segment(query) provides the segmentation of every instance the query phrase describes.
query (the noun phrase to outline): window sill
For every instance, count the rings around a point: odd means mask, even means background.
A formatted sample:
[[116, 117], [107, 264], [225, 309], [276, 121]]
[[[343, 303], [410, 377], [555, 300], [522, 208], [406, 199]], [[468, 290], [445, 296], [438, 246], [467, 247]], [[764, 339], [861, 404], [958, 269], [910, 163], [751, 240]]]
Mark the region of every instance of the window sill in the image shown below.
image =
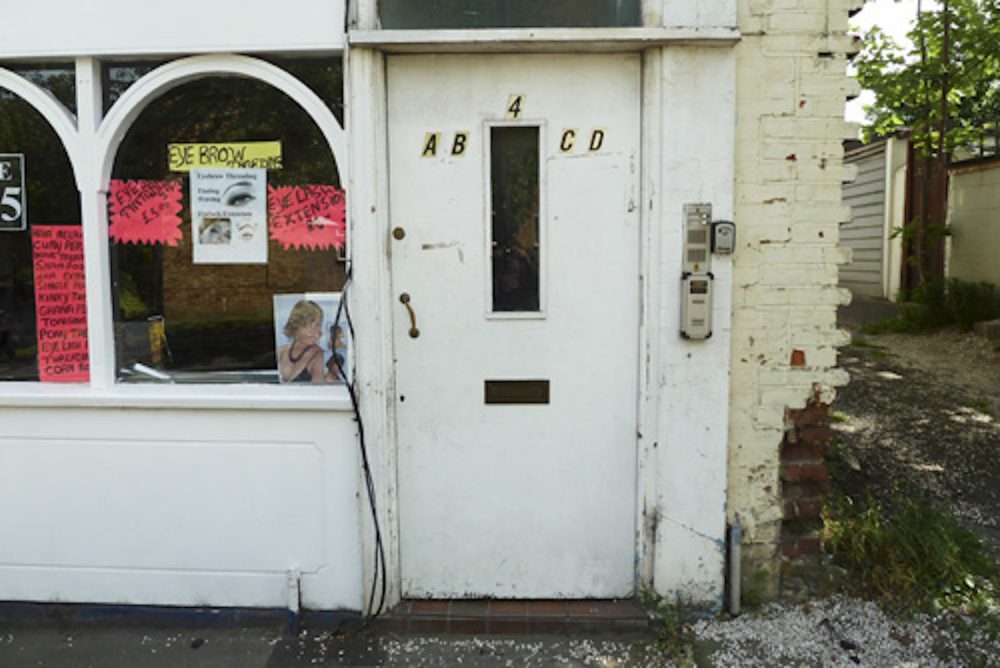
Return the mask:
[[740, 39], [739, 29], [722, 27], [710, 28], [652, 28], [634, 27], [630, 28], [536, 28], [437, 30], [402, 30], [350, 31], [348, 41], [351, 46], [377, 48], [388, 52], [409, 53], [436, 52], [475, 53], [531, 51], [538, 52], [594, 51], [599, 52], [635, 51], [658, 46], [677, 45], [728, 46], [736, 44]]
[[0, 387], [0, 408], [11, 407], [110, 408], [226, 410], [307, 411], [352, 411], [352, 406], [346, 388], [341, 386], [217, 385], [150, 385], [120, 384], [108, 389], [100, 390], [81, 384], [2, 383]]

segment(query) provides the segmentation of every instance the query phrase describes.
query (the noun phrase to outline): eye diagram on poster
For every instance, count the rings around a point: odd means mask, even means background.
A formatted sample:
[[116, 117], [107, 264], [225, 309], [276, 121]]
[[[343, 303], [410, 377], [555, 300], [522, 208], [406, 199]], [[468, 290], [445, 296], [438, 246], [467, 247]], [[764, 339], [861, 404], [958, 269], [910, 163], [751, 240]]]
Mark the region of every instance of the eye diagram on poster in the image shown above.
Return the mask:
[[346, 315], [340, 307], [342, 293], [324, 292], [274, 295], [275, 347], [280, 383], [339, 383], [350, 382], [350, 351], [352, 344]]
[[25, 160], [23, 154], [6, 154], [0, 153], [0, 231], [25, 231], [27, 217], [26, 206], [27, 201], [25, 189]]
[[265, 169], [248, 169], [236, 170], [211, 168], [213, 169], [191, 169], [190, 174], [190, 188], [193, 258], [194, 264], [267, 264], [267, 194]]

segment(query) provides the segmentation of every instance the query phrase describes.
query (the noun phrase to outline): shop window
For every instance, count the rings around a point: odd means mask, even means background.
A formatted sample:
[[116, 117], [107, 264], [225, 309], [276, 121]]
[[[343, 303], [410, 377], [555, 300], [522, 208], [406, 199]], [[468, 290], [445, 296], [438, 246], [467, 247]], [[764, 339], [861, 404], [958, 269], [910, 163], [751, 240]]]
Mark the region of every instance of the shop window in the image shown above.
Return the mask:
[[75, 64], [71, 62], [27, 63], [19, 61], [15, 63], [0, 63], [5, 68], [21, 76], [48, 91], [68, 109], [72, 112], [76, 112]]
[[79, 196], [68, 156], [56, 133], [36, 110], [11, 92], [0, 88], [0, 380], [10, 381], [65, 380], [86, 380], [86, 313], [83, 278]]
[[417, 3], [410, 0], [380, 0], [379, 4], [381, 24], [384, 29], [430, 29], [550, 27], [616, 27], [641, 25], [640, 0], [550, 0], [543, 2], [536, 0], [429, 0]]
[[118, 379], [125, 382], [340, 382], [348, 371], [346, 320], [334, 321], [345, 276], [344, 196], [337, 163], [321, 131], [302, 108], [278, 90], [260, 82], [237, 77], [209, 77], [174, 88], [147, 107], [125, 136], [115, 161], [109, 195], [109, 213]]

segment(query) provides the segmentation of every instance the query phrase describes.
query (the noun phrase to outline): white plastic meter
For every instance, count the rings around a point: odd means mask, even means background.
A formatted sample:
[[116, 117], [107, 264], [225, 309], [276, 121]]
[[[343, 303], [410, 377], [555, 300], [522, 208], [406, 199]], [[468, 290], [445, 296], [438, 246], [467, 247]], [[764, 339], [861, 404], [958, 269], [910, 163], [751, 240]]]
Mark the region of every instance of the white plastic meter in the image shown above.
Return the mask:
[[712, 319], [711, 321], [713, 275], [709, 273], [691, 273], [685, 272], [682, 277], [681, 332], [681, 336], [687, 339], [706, 339], [712, 336]]

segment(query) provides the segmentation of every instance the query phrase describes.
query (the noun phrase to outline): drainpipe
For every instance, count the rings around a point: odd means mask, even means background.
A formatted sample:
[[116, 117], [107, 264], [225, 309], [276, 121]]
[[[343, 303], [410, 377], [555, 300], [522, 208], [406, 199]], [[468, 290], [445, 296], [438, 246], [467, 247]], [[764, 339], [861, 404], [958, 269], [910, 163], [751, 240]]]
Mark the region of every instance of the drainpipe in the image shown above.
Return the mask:
[[736, 616], [740, 614], [741, 594], [741, 556], [742, 528], [737, 517], [734, 522], [730, 525], [728, 535], [729, 571], [728, 575], [729, 583], [729, 603], [728, 610], [731, 615]]
[[298, 569], [291, 569], [286, 572], [286, 606], [294, 619], [298, 616], [300, 609], [300, 603], [301, 595], [300, 590], [301, 574]]

